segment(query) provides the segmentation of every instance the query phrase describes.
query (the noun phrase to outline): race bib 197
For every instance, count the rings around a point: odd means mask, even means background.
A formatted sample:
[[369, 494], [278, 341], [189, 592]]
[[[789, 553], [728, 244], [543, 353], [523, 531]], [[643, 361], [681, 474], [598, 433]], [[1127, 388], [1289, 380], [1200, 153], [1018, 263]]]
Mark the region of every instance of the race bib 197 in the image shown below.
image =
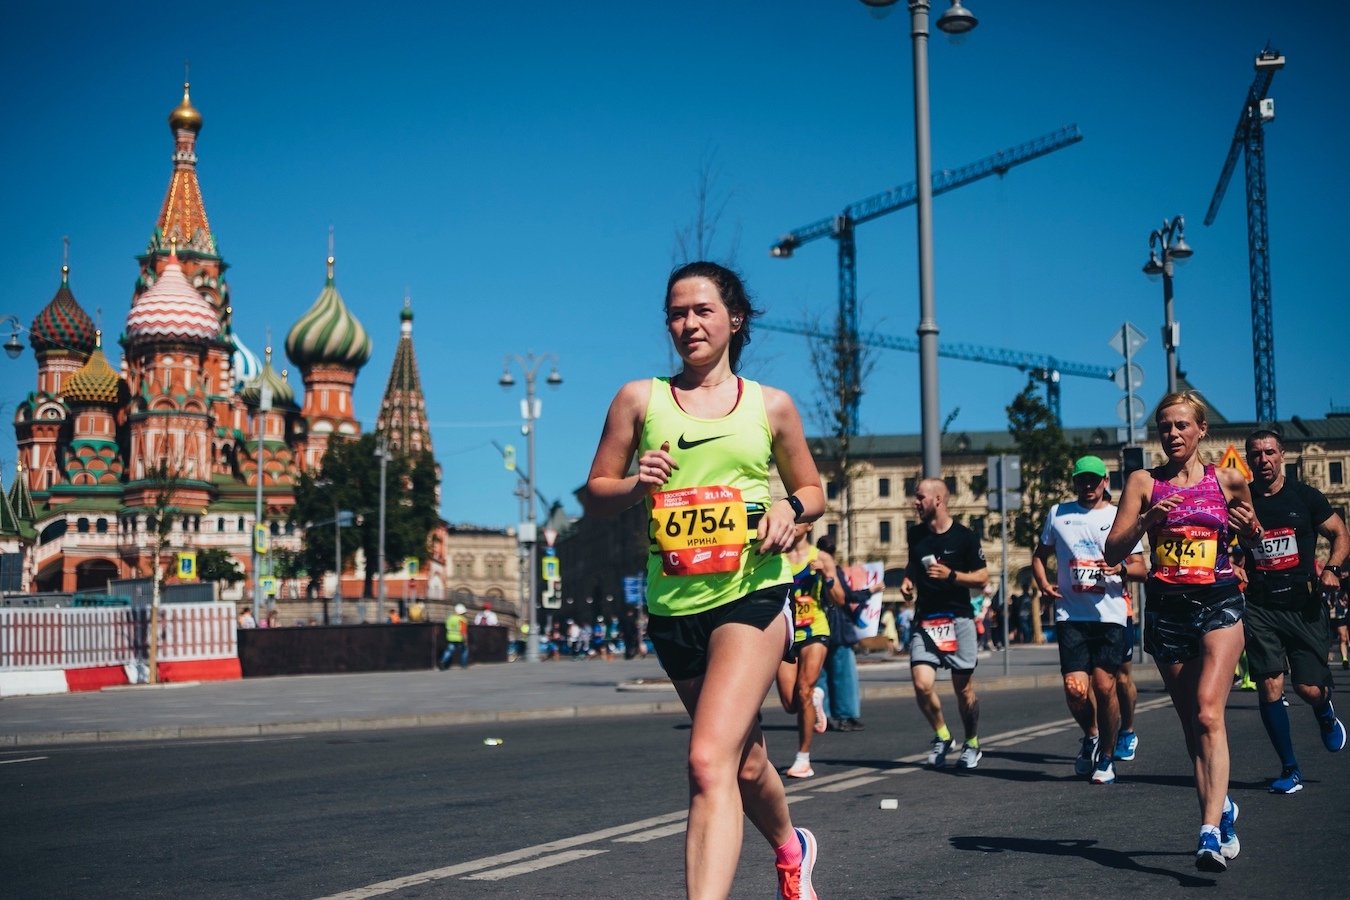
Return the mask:
[[658, 492], [654, 494], [650, 525], [653, 538], [661, 553], [663, 572], [674, 577], [731, 572], [740, 569], [742, 555], [745, 551], [748, 530], [746, 509], [740, 489], [722, 485], [714, 485]]
[[937, 616], [922, 620], [921, 625], [924, 631], [933, 643], [938, 651], [944, 653], [955, 653], [959, 647], [955, 629], [955, 623], [953, 618], [949, 616]]

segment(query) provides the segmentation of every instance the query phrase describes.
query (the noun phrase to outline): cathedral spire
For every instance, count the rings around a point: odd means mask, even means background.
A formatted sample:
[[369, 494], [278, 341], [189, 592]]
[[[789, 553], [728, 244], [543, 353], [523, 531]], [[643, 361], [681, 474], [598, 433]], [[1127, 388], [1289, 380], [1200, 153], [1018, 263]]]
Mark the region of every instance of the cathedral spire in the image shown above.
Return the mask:
[[403, 308], [400, 312], [401, 332], [389, 378], [377, 418], [376, 430], [387, 437], [391, 451], [407, 454], [433, 451], [426, 416], [425, 405], [412, 338], [413, 315], [410, 296], [405, 295]]
[[163, 254], [169, 241], [176, 242], [180, 248], [213, 257], [218, 255], [207, 217], [197, 176], [195, 144], [203, 123], [203, 116], [191, 103], [189, 82], [185, 81], [182, 101], [169, 115], [168, 122], [175, 139], [174, 168], [149, 249], [151, 253]]

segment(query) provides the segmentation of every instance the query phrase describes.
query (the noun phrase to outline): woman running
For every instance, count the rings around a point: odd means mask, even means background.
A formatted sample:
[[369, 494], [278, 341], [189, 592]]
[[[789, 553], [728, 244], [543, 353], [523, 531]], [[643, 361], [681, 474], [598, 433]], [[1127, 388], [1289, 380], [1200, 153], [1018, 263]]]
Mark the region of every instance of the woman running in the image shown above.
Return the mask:
[[1159, 468], [1131, 473], [1122, 494], [1119, 511], [1106, 541], [1105, 558], [1108, 565], [1118, 565], [1147, 533], [1152, 556], [1145, 621], [1145, 649], [1153, 655], [1182, 725], [1188, 752], [1192, 759], [1202, 822], [1196, 857], [1197, 869], [1221, 873], [1241, 849], [1235, 830], [1238, 808], [1227, 796], [1230, 764], [1224, 713], [1234, 670], [1245, 643], [1241, 622], [1245, 603], [1228, 552], [1233, 535], [1253, 542], [1262, 532], [1253, 511], [1248, 484], [1237, 470], [1201, 464], [1196, 450], [1207, 433], [1206, 407], [1194, 391], [1180, 391], [1164, 396], [1154, 417], [1166, 461]]
[[[743, 811], [775, 850], [779, 898], [816, 898], [810, 879], [817, 848], [811, 832], [793, 826], [780, 776], [770, 762], [756, 716], [794, 634], [788, 600], [793, 579], [784, 553], [794, 544], [796, 523], [814, 521], [824, 511], [824, 495], [795, 404], [787, 393], [737, 376], [741, 352], [749, 338], [754, 309], [739, 276], [718, 264], [697, 261], [675, 269], [668, 281], [665, 300], [666, 327], [683, 367], [674, 376], [627, 382], [612, 401], [586, 486], [586, 513], [612, 516], [637, 503], [646, 503], [653, 548], [647, 571], [648, 634], [692, 721], [688, 752], [690, 802], [685, 850], [686, 895], [691, 898], [724, 898], [730, 893], [740, 853]], [[788, 496], [772, 498], [769, 487], [769, 458], [773, 459]]]

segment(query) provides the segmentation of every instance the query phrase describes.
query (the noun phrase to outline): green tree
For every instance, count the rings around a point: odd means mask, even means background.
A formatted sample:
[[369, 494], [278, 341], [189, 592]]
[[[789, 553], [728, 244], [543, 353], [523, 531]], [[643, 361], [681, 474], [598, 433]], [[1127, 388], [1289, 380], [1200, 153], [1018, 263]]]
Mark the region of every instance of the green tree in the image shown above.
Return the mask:
[[[335, 536], [333, 521], [335, 510], [349, 510], [354, 516], [352, 527], [345, 528], [342, 543], [344, 563], [360, 548], [365, 558], [363, 597], [372, 597], [379, 551], [379, 516], [380, 466], [375, 454], [378, 438], [373, 432], [352, 440], [335, 440], [330, 444], [318, 473], [303, 473], [295, 488], [296, 500], [289, 519], [305, 529], [302, 557], [304, 566], [315, 579], [322, 572], [334, 570]], [[428, 534], [439, 521], [435, 500], [438, 485], [434, 459], [426, 452], [412, 456], [395, 454], [387, 461], [386, 490], [385, 554], [387, 571], [411, 557], [425, 562]], [[327, 523], [306, 528], [312, 523]]]
[[220, 548], [207, 548], [197, 551], [197, 566], [198, 576], [201, 580], [225, 584], [231, 586], [243, 580], [244, 576], [237, 561], [226, 551]]
[[[1022, 488], [1022, 507], [1012, 520], [1012, 539], [1015, 544], [1034, 552], [1043, 525], [1051, 505], [1072, 494], [1070, 474], [1074, 451], [1047, 405], [1040, 398], [1036, 381], [1032, 379], [1007, 408], [1009, 431], [1021, 460]], [[1041, 643], [1039, 596], [1032, 591], [1032, 617], [1035, 642]]]

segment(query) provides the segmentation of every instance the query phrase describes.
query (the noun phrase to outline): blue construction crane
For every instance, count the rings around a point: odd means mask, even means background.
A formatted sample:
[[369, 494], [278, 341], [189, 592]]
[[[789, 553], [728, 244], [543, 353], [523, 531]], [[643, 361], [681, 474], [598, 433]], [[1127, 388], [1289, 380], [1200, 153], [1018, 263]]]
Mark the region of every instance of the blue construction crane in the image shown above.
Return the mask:
[[[838, 215], [789, 232], [770, 248], [771, 257], [790, 258], [798, 246], [821, 237], [833, 237], [838, 243], [838, 272], [839, 306], [836, 332], [843, 344], [845, 408], [848, 422], [844, 432], [856, 435], [861, 394], [861, 372], [856, 284], [856, 247], [853, 229], [858, 225], [916, 203], [918, 198], [917, 182], [911, 182], [851, 204]], [[1071, 125], [955, 170], [947, 169], [932, 175], [932, 192], [935, 196], [996, 174], [1001, 176], [1011, 168], [1082, 140], [1078, 126]]]
[[1267, 46], [1255, 59], [1255, 77], [1244, 100], [1230, 149], [1204, 221], [1206, 227], [1214, 221], [1235, 167], [1238, 155], [1245, 150], [1246, 189], [1256, 421], [1270, 423], [1277, 422], [1269, 252], [1267, 221], [1267, 198], [1264, 145], [1264, 123], [1274, 118], [1274, 101], [1266, 96], [1275, 73], [1285, 65], [1285, 56]]
[[[938, 355], [942, 357], [978, 362], [1015, 368], [1028, 373], [1046, 386], [1047, 405], [1057, 423], [1062, 425], [1060, 394], [1060, 383], [1062, 376], [1069, 375], [1109, 380], [1114, 380], [1113, 368], [1099, 365], [1064, 361], [1048, 355], [966, 344], [939, 344]], [[858, 336], [857, 345], [912, 352], [918, 352], [919, 344], [917, 339], [875, 333]], [[778, 332], [835, 339], [833, 335], [822, 335], [818, 330], [802, 325], [794, 325], [771, 319], [756, 319], [755, 327]]]

